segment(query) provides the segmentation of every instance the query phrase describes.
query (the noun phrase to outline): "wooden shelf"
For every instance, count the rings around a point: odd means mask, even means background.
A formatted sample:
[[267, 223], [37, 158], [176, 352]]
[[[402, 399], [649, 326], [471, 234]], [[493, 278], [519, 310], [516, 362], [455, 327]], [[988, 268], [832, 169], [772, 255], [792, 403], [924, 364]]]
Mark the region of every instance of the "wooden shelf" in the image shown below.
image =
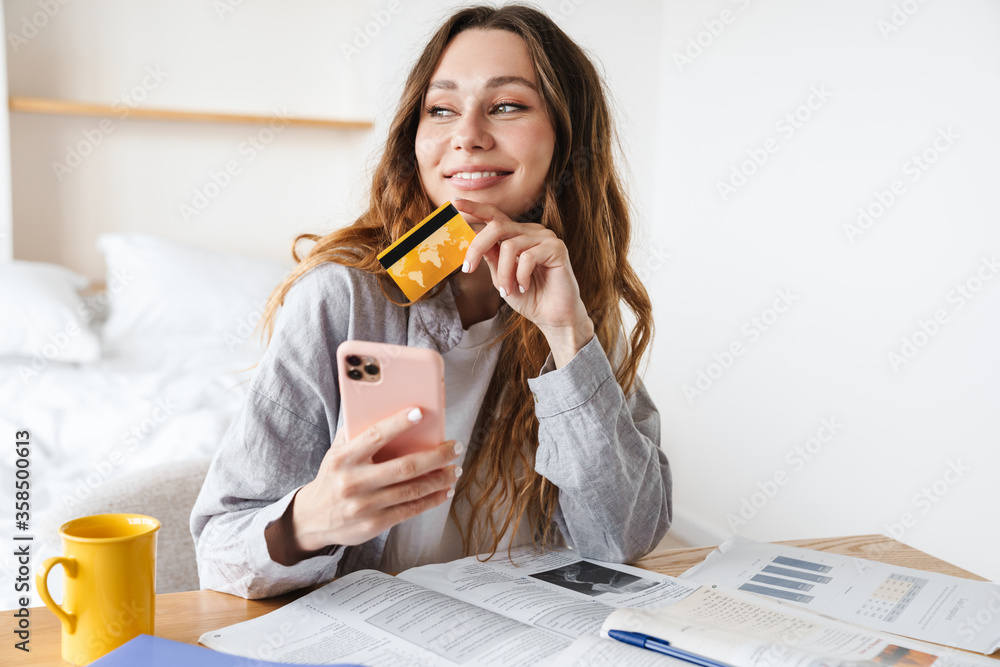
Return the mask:
[[[371, 129], [373, 125], [372, 121], [268, 116], [258, 115], [221, 113], [167, 109], [115, 107], [109, 105], [41, 98], [10, 96], [9, 107], [12, 112], [83, 116], [91, 116], [195, 122], [259, 124], [268, 124], [274, 121], [282, 121], [291, 126], [313, 127], [333, 129]], [[127, 116], [121, 115], [127, 110]]]

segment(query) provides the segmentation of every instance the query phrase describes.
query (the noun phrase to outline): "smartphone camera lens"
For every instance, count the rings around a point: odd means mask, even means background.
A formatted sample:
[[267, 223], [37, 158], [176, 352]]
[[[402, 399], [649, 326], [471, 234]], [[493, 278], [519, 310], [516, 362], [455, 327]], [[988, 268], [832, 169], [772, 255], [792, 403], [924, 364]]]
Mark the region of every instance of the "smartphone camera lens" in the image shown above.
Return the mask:
[[380, 373], [381, 373], [380, 365], [377, 358], [373, 356], [362, 356], [355, 354], [349, 354], [344, 357], [345, 374], [348, 379], [355, 381], [361, 381], [371, 383], [378, 383], [381, 379]]

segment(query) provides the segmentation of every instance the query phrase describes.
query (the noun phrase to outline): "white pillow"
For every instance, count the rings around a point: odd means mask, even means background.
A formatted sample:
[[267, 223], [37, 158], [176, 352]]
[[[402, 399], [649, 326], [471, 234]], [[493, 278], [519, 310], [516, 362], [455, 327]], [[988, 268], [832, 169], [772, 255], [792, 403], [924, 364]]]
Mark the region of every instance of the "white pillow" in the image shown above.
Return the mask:
[[106, 287], [110, 296], [110, 311], [103, 329], [104, 341], [111, 346], [139, 338], [199, 335], [209, 337], [223, 344], [233, 336], [243, 336], [249, 324], [255, 324], [269, 295], [291, 268], [291, 262], [249, 258], [236, 254], [207, 250], [145, 234], [102, 234], [97, 241], [98, 248], [104, 253], [107, 267]]
[[100, 342], [90, 327], [87, 315], [89, 311], [77, 291], [89, 284], [87, 279], [64, 267], [45, 263], [14, 260], [0, 263], [0, 336], [0, 356], [30, 357], [37, 364], [45, 365], [48, 361], [71, 362], [93, 362], [100, 358]]

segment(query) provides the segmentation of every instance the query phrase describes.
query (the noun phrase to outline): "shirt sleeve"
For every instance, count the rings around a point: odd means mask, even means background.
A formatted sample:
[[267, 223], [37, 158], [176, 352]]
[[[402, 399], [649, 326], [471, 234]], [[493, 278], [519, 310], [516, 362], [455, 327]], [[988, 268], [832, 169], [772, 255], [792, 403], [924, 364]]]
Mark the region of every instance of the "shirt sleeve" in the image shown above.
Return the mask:
[[191, 530], [195, 541], [201, 587], [251, 598], [269, 597], [333, 578], [344, 550], [333, 546], [290, 567], [272, 561], [264, 536], [265, 529], [282, 516], [298, 489], [315, 477], [336, 429], [339, 406], [333, 355], [347, 328], [330, 315], [331, 302], [338, 302], [337, 293], [330, 297], [315, 269], [298, 281], [286, 296], [272, 339], [252, 379], [248, 395], [222, 440], [191, 515]]
[[539, 440], [534, 469], [559, 488], [559, 504], [554, 519], [568, 544], [585, 557], [612, 562], [634, 562], [654, 549], [666, 533], [672, 520], [671, 472], [665, 453], [661, 450], [659, 414], [640, 380], [627, 398], [615, 377], [605, 352], [596, 336], [565, 367], [556, 370], [548, 360], [539, 377], [529, 380], [539, 424]]

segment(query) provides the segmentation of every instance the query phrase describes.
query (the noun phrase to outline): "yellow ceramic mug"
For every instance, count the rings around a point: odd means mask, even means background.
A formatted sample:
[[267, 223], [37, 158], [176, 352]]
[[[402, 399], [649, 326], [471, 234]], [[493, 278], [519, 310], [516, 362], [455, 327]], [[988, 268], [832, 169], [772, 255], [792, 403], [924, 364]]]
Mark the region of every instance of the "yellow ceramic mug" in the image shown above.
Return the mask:
[[[154, 634], [156, 534], [161, 524], [154, 518], [137, 514], [101, 514], [74, 519], [62, 525], [59, 532], [63, 540], [64, 556], [47, 558], [36, 578], [37, 588], [41, 598], [62, 622], [62, 658], [75, 665], [86, 665], [141, 633]], [[53, 600], [47, 588], [47, 575], [56, 564], [63, 564], [65, 586], [63, 605], [59, 606]]]

